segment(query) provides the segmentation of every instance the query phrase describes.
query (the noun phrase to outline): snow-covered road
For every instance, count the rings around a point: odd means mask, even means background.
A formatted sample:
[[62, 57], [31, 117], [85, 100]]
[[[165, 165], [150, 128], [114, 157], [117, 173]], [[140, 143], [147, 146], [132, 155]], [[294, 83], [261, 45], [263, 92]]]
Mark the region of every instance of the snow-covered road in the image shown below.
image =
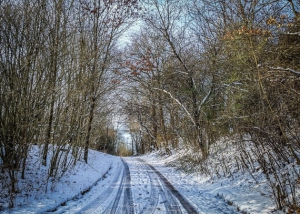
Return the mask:
[[130, 174], [128, 166], [126, 162], [122, 160], [123, 165], [119, 172], [117, 172], [115, 177], [113, 181], [106, 190], [101, 194], [94, 200], [86, 206], [82, 208], [75, 213], [87, 213], [85, 214], [94, 213], [127, 213], [129, 214], [134, 213], [133, 206], [132, 195], [130, 185]]
[[[137, 197], [140, 199], [146, 201], [145, 205], [141, 207], [142, 211], [137, 209], [137, 213], [155, 213], [155, 211], [160, 211], [165, 210], [165, 213], [198, 213], [196, 209], [183, 197], [165, 177], [151, 165], [147, 163], [143, 160], [139, 158], [127, 158], [127, 160], [130, 165], [131, 171], [137, 173], [137, 178], [141, 173], [145, 173], [146, 175], [144, 179], [140, 179], [137, 181], [138, 189], [142, 189], [143, 185], [148, 182], [149, 184], [144, 185], [144, 188], [150, 185], [150, 191], [144, 191], [146, 196], [145, 198]], [[137, 204], [143, 204], [142, 201]], [[142, 168], [142, 172], [140, 171]], [[161, 199], [161, 201], [158, 200]]]
[[179, 187], [186, 185], [186, 181], [180, 177], [180, 172], [176, 176], [176, 171], [169, 174], [168, 167], [156, 165], [160, 162], [152, 162], [151, 164], [141, 158], [124, 158], [129, 165], [131, 177], [131, 185], [135, 209], [135, 213], [237, 213], [236, 208], [229, 205], [220, 198], [212, 195], [201, 193], [198, 188], [194, 187], [192, 183], [189, 183], [190, 187], [187, 191]]
[[24, 180], [20, 179], [18, 185], [20, 189], [30, 188], [26, 194], [18, 194], [15, 200], [16, 207], [11, 209], [2, 209], [0, 213], [9, 214], [24, 213], [28, 214], [43, 213], [113, 213], [120, 214], [124, 213], [145, 214], [152, 213], [156, 214], [171, 213], [203, 213], [207, 214], [236, 213], [240, 210], [242, 213], [261, 214], [274, 213], [275, 207], [267, 193], [268, 187], [262, 176], [259, 184], [253, 182], [249, 174], [245, 173], [237, 173], [231, 177], [213, 178], [197, 173], [188, 174], [175, 168], [178, 158], [178, 154], [174, 152], [172, 156], [162, 156], [155, 152], [137, 157], [130, 157], [122, 158], [90, 150], [88, 164], [81, 160], [59, 180], [50, 180], [46, 193], [43, 180], [47, 175], [47, 168], [38, 161], [39, 149], [36, 145], [30, 150], [28, 169]]
[[[220, 198], [212, 195], [202, 193], [196, 188], [191, 187], [186, 191], [180, 187], [186, 185], [186, 181], [177, 176], [173, 173], [169, 174], [166, 167], [159, 166], [154, 163], [151, 164], [141, 158], [135, 157], [122, 158], [117, 168], [111, 170], [103, 181], [100, 182], [81, 198], [75, 201], [73, 200], [68, 202], [63, 206], [56, 209], [54, 213], [114, 213], [119, 214], [124, 213], [128, 214], [135, 213], [139, 214], [180, 213], [237, 213], [236, 209], [228, 204]], [[99, 189], [99, 191], [93, 191], [93, 189]], [[101, 186], [104, 190], [100, 192]], [[170, 176], [174, 178], [171, 180]]]

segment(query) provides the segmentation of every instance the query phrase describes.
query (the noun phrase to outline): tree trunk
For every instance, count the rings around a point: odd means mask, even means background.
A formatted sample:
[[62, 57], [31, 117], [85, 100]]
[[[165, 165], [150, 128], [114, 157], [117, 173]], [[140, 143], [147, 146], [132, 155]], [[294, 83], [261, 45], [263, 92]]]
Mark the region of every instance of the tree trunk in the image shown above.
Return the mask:
[[[49, 73], [50, 79], [49, 88], [51, 99], [50, 107], [50, 111], [47, 130], [45, 143], [42, 160], [42, 164], [46, 167], [47, 156], [51, 137], [51, 133], [53, 122], [54, 113], [55, 95], [55, 91], [57, 75], [58, 56], [59, 50], [58, 51], [59, 43], [59, 36], [61, 17], [62, 6], [62, 2], [61, 0], [57, 2], [56, 1], [55, 7], [56, 5], [55, 12], [56, 14], [54, 27], [52, 35], [53, 40], [52, 44], [53, 46], [51, 50], [50, 51], [50, 60], [51, 65], [50, 70], [50, 75]], [[51, 34], [51, 29], [50, 31], [50, 36]]]
[[158, 131], [156, 109], [157, 108], [154, 100], [153, 98], [153, 102], [151, 106], [151, 115], [152, 125], [153, 135], [152, 142], [151, 146], [152, 146], [156, 149], [157, 149], [159, 145], [157, 143], [157, 135]]
[[94, 96], [91, 100], [91, 103], [89, 115], [88, 125], [86, 138], [84, 150], [84, 160], [87, 164], [88, 160], [88, 151], [90, 142], [90, 138], [92, 125], [92, 121], [93, 121], [95, 105], [96, 99]]

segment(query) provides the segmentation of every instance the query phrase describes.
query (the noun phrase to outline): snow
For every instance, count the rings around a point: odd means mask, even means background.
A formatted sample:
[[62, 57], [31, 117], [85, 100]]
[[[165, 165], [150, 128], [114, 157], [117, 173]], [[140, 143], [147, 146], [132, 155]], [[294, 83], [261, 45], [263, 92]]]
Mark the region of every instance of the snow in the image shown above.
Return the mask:
[[[224, 206], [219, 199], [221, 199], [227, 203], [230, 204], [237, 210], [243, 211], [245, 213], [275, 213], [275, 205], [266, 192], [269, 190], [265, 180], [262, 178], [257, 185], [249, 174], [236, 173], [233, 178], [235, 179], [226, 177], [212, 180], [211, 178], [197, 173], [189, 174], [178, 170], [173, 167], [166, 167], [165, 165], [177, 159], [178, 153], [168, 157], [166, 156], [159, 156], [153, 153], [142, 157], [144, 159], [165, 175], [176, 188], [205, 213], [217, 213], [211, 211], [219, 208], [219, 213], [229, 213], [233, 210], [224, 210]], [[208, 199], [206, 202], [201, 196]]]
[[[176, 207], [173, 209], [181, 209], [183, 213], [187, 213], [178, 199], [173, 195], [164, 182], [147, 164], [150, 164], [166, 178], [184, 198], [184, 199], [196, 209], [198, 213], [239, 213], [238, 211], [245, 213], [281, 213], [279, 212], [274, 212], [275, 206], [268, 193], [269, 189], [264, 178], [257, 173], [258, 183], [255, 183], [251, 176], [246, 173], [236, 172], [233, 177], [211, 178], [202, 174], [196, 173], [189, 174], [174, 167], [168, 166], [179, 158], [179, 153], [174, 150], [172, 156], [162, 156], [155, 152], [142, 156], [121, 158], [90, 150], [88, 164], [80, 160], [73, 169], [67, 172], [60, 180], [51, 182], [46, 193], [41, 186], [46, 182], [43, 178], [47, 172], [47, 168], [41, 165], [39, 161], [39, 147], [35, 146], [30, 151], [28, 167], [35, 170], [27, 170], [25, 182], [20, 179], [18, 186], [24, 188], [27, 184], [34, 190], [26, 192], [22, 197], [20, 193], [16, 199], [16, 207], [9, 210], [5, 210], [1, 213], [43, 213], [47, 212], [62, 213], [104, 213], [115, 206], [116, 197], [119, 197], [120, 203], [124, 203], [123, 208], [118, 204], [117, 213], [124, 208], [126, 196], [126, 186], [124, 190], [120, 189], [120, 185], [125, 184], [126, 171], [122, 159], [128, 164], [130, 175], [130, 181], [129, 188], [131, 192], [132, 201], [126, 203], [133, 205], [133, 213], [165, 213], [170, 212], [169, 207]], [[122, 194], [118, 193], [122, 190]]]
[[[18, 185], [20, 189], [24, 188], [27, 185], [32, 187], [33, 191], [27, 192], [22, 196], [18, 195], [16, 199], [16, 205], [23, 205], [3, 212], [4, 213], [41, 213], [53, 210], [62, 204], [63, 204], [72, 199], [78, 200], [84, 192], [88, 191], [92, 187], [98, 187], [101, 182], [103, 186], [108, 177], [113, 176], [119, 172], [121, 164], [121, 159], [110, 155], [91, 150], [90, 150], [89, 155], [88, 164], [82, 161], [78, 161], [75, 167], [66, 174], [58, 181], [49, 182], [49, 188], [47, 192], [42, 188], [42, 184], [46, 183], [45, 179], [48, 169], [47, 167], [42, 166], [39, 160], [40, 152], [38, 146], [33, 146], [29, 154], [28, 166], [31, 170], [26, 171], [25, 179], [27, 178], [23, 184], [21, 178]], [[88, 192], [93, 192], [95, 188], [93, 188]]]

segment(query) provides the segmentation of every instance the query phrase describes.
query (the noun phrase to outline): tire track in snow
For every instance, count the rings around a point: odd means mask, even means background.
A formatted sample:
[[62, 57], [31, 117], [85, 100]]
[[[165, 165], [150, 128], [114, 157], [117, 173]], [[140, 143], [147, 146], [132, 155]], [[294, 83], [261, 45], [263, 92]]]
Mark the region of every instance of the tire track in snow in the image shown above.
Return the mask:
[[[112, 214], [117, 213], [132, 214], [134, 213], [132, 196], [131, 187], [130, 181], [131, 181], [129, 168], [127, 163], [122, 159], [121, 158], [123, 165], [123, 172], [120, 184], [115, 198], [113, 202], [104, 212], [105, 213], [110, 213]], [[122, 201], [121, 198], [122, 194], [123, 196]]]
[[76, 212], [76, 214], [85, 213], [99, 213], [99, 209], [106, 201], [111, 195], [113, 191], [118, 185], [118, 181], [120, 180], [120, 176], [121, 176], [124, 170], [125, 169], [121, 169], [117, 176], [115, 176], [112, 182], [109, 186], [105, 192], [100, 195], [95, 199], [87, 205], [80, 210], [81, 211]]
[[130, 171], [127, 163], [122, 159], [122, 161], [124, 165], [126, 174], [125, 175], [125, 179], [124, 188], [125, 186], [124, 193], [124, 201], [122, 210], [126, 210], [126, 213], [132, 214], [134, 213], [133, 204], [133, 200], [131, 188], [131, 180]]
[[[151, 173], [155, 173], [151, 171], [153, 170], [149, 170], [147, 165], [139, 161], [135, 158], [126, 158], [126, 160], [129, 165], [130, 170], [131, 178], [134, 183], [132, 183], [132, 191], [135, 196], [136, 201], [134, 201], [135, 203], [135, 213], [142, 214], [152, 214], [157, 208], [159, 200], [159, 184], [155, 185], [155, 175], [154, 177], [149, 174]], [[145, 196], [149, 196], [147, 197], [145, 199]], [[147, 181], [146, 183], [145, 185], [145, 181]]]
[[[182, 212], [180, 206], [178, 202], [174, 197], [168, 188], [161, 182], [160, 178], [157, 177], [157, 175], [154, 175], [155, 179], [158, 184], [163, 201], [164, 200], [163, 202], [165, 206], [166, 209], [166, 213], [175, 214], [181, 214]], [[151, 169], [152, 173], [156, 173]]]
[[166, 206], [168, 214], [169, 213], [181, 213], [180, 207], [178, 206], [177, 201], [173, 199], [173, 196], [175, 196], [180, 203], [187, 212], [191, 214], [196, 213], [198, 213], [196, 209], [186, 200], [166, 178], [165, 176], [164, 176], [150, 164], [139, 158], [136, 159], [142, 162], [149, 167], [152, 171], [156, 173], [156, 174], [162, 182], [164, 185], [161, 185], [161, 189], [164, 186], [166, 187], [166, 190], [162, 192], [168, 193], [165, 196], [167, 200], [167, 206]]
[[[166, 213], [170, 213], [174, 214], [176, 213], [181, 214], [181, 207], [176, 199], [170, 191], [163, 183], [152, 169], [146, 164], [137, 158], [133, 158], [131, 159], [127, 159], [133, 168], [130, 170], [135, 170], [137, 174], [143, 173], [142, 177], [145, 179], [146, 178], [149, 180], [150, 190], [149, 189], [150, 195], [146, 198], [146, 202], [141, 209], [135, 212], [141, 214]], [[140, 185], [143, 183], [138, 183], [136, 184]], [[160, 206], [164, 206], [163, 210]], [[140, 179], [139, 182], [143, 182]]]
[[148, 166], [143, 163], [142, 164], [139, 160], [140, 167], [144, 168], [150, 181], [150, 195], [149, 200], [144, 207], [140, 212], [140, 214], [153, 214], [156, 209], [158, 205], [159, 197], [160, 185], [155, 177], [149, 174], [153, 172], [149, 172], [148, 167]]

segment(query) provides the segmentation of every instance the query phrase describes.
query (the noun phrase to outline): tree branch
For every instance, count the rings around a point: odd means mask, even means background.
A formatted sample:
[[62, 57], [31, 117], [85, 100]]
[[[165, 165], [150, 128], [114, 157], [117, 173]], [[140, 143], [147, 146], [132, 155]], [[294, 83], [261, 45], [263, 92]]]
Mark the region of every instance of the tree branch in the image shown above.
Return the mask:
[[188, 111], [182, 104], [179, 100], [174, 97], [173, 97], [171, 93], [165, 90], [157, 88], [153, 88], [154, 90], [158, 90], [163, 92], [167, 94], [178, 104], [180, 105], [178, 106], [181, 106], [186, 113], [187, 115], [190, 119], [193, 124], [196, 125], [196, 124], [190, 113]]
[[300, 31], [298, 32], [293, 32], [283, 33], [286, 35], [296, 35], [300, 36]]
[[297, 75], [300, 75], [300, 71], [298, 71], [288, 68], [276, 67], [278, 68], [270, 67], [268, 68], [275, 70], [288, 71]]
[[200, 111], [202, 106], [206, 101], [208, 99], [212, 92], [212, 86], [209, 91], [205, 97], [203, 99], [200, 104], [198, 108], [199, 113]]

